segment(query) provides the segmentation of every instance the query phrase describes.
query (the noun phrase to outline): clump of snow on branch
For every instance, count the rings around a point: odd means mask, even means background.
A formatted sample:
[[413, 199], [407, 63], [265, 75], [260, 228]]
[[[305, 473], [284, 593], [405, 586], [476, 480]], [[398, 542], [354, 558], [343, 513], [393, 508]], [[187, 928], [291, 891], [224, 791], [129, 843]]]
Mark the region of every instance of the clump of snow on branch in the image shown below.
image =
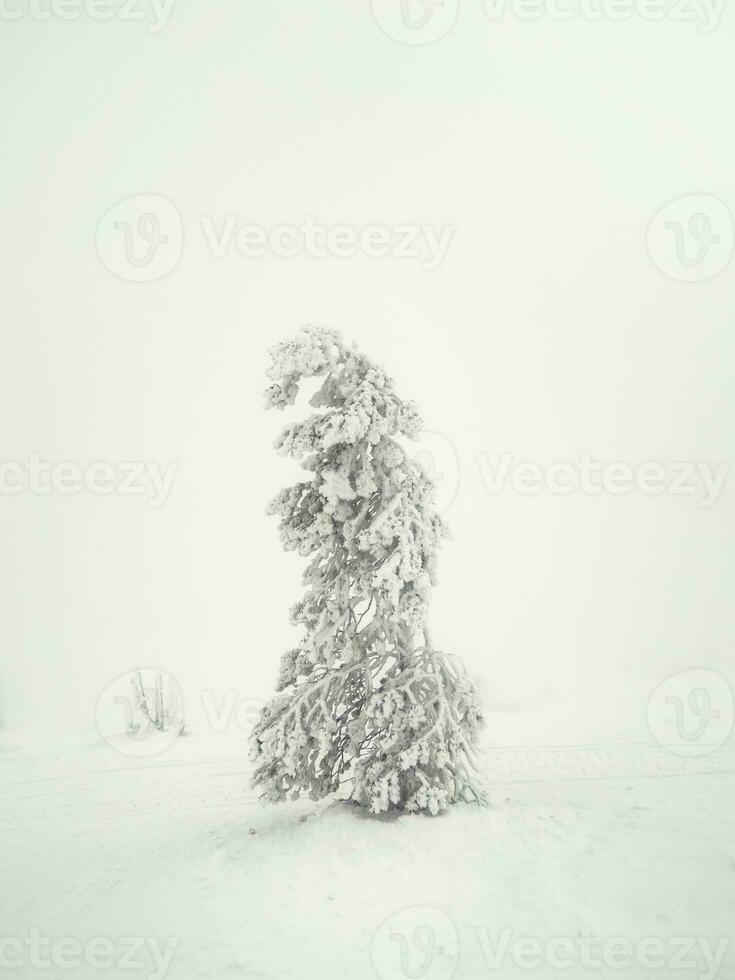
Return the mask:
[[353, 799], [376, 813], [392, 809], [436, 813], [458, 800], [484, 802], [484, 794], [473, 762], [475, 737], [482, 721], [476, 693], [459, 660], [433, 647], [425, 623], [438, 550], [447, 529], [433, 508], [434, 484], [420, 464], [408, 456], [396, 437], [416, 438], [423, 425], [416, 406], [397, 397], [392, 379], [357, 350], [346, 345], [337, 331], [307, 326], [294, 339], [273, 347], [266, 406], [282, 409], [295, 403], [302, 381], [316, 377], [324, 380], [309, 404], [317, 411], [308, 418], [288, 426], [276, 442], [278, 453], [298, 459], [311, 478], [279, 492], [267, 510], [278, 517], [282, 546], [309, 559], [304, 575], [305, 595], [291, 610], [291, 623], [304, 629], [299, 646], [283, 654], [275, 697], [265, 706], [252, 735], [255, 786], [269, 802], [297, 797], [303, 792], [318, 800], [350, 782]]

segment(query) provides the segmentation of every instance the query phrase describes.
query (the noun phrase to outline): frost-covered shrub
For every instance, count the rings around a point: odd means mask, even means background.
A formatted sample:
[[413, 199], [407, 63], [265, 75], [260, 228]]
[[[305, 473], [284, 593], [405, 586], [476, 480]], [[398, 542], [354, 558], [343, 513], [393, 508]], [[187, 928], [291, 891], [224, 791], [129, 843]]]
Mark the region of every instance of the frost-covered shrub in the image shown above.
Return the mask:
[[282, 408], [294, 403], [303, 379], [324, 378], [310, 404], [318, 411], [305, 420], [288, 426], [275, 444], [280, 454], [297, 458], [311, 478], [279, 493], [267, 510], [279, 517], [282, 546], [309, 559], [304, 575], [306, 594], [291, 610], [291, 623], [304, 628], [300, 644], [283, 655], [277, 683], [278, 694], [264, 707], [252, 736], [255, 786], [269, 802], [298, 797], [303, 790], [316, 800], [351, 782], [352, 798], [375, 813], [391, 809], [436, 813], [457, 800], [485, 800], [472, 759], [481, 716], [475, 689], [457, 659], [434, 649], [425, 623], [437, 552], [446, 527], [433, 508], [433, 484], [421, 465], [409, 458], [395, 436], [417, 437], [422, 425], [416, 406], [397, 397], [392, 380], [367, 358], [345, 344], [337, 331], [307, 326], [295, 338], [272, 349], [266, 407]]
[[151, 728], [162, 732], [176, 727], [180, 736], [184, 733], [185, 725], [182, 719], [182, 711], [177, 692], [171, 689], [169, 677], [169, 690], [167, 695], [164, 694], [163, 678], [161, 672], [155, 672], [154, 689], [146, 688], [140, 669], [137, 667], [131, 678], [134, 709], [127, 721], [128, 732], [136, 736], [141, 730], [145, 733], [150, 732]]

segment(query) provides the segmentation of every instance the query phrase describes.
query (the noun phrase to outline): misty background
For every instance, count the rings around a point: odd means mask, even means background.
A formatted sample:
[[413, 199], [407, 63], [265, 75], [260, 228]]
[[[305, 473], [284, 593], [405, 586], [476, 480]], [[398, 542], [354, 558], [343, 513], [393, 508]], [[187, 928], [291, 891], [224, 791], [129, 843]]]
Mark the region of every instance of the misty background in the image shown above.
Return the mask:
[[[714, 506], [699, 507], [698, 495], [520, 492], [488, 493], [479, 456], [495, 468], [503, 453], [544, 466], [588, 454], [601, 461], [722, 464], [733, 450], [733, 265], [708, 281], [682, 282], [661, 272], [647, 251], [647, 227], [666, 203], [686, 195], [707, 194], [735, 206], [731, 96], [735, 21], [728, 10], [709, 34], [688, 22], [488, 19], [481, 3], [464, 3], [451, 30], [431, 44], [406, 45], [385, 34], [367, 3], [176, 2], [160, 31], [141, 21], [0, 19], [0, 123], [4, 137], [0, 199], [4, 308], [0, 332], [0, 461], [143, 462], [178, 465], [166, 502], [153, 508], [144, 494], [1, 493], [0, 719], [7, 728], [90, 728], [100, 692], [132, 666], [161, 667], [179, 682], [193, 728], [202, 722], [202, 693], [258, 700], [272, 693], [281, 653], [298, 641], [287, 610], [300, 597], [303, 559], [283, 552], [264, 504], [301, 472], [271, 448], [287, 416], [261, 410], [268, 347], [310, 322], [339, 328], [392, 373], [402, 397], [417, 400], [429, 430], [422, 457], [435, 471], [453, 536], [441, 556], [432, 614], [433, 639], [479, 676], [489, 706], [502, 711], [567, 700], [581, 712], [643, 716], [650, 691], [673, 671], [698, 666], [733, 673], [733, 480], [730, 474]], [[452, 227], [451, 239], [438, 269], [414, 257], [244, 256], [233, 246], [215, 257], [202, 222], [221, 228], [231, 214], [240, 225], [299, 225], [310, 215], [326, 225]], [[104, 265], [96, 245], [97, 226], [112, 206], [138, 194], [162, 195], [178, 210], [184, 234], [180, 259], [166, 276], [151, 282], [127, 282]]]

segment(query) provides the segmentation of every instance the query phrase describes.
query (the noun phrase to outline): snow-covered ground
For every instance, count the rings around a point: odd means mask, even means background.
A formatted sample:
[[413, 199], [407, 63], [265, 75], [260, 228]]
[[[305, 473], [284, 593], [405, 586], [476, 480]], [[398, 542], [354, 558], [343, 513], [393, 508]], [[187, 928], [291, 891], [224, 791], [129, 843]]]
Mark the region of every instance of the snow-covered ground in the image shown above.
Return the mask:
[[411, 980], [479, 980], [484, 977], [669, 977], [735, 980], [735, 747], [732, 740], [702, 757], [684, 758], [659, 745], [645, 729], [621, 728], [553, 709], [491, 713], [484, 759], [492, 804], [486, 811], [462, 805], [437, 818], [408, 816], [376, 819], [347, 804], [302, 802], [264, 808], [251, 797], [244, 739], [230, 735], [184, 735], [159, 755], [141, 759], [120, 753], [96, 736], [43, 738], [5, 733], [0, 739], [1, 838], [0, 977], [261, 978]]

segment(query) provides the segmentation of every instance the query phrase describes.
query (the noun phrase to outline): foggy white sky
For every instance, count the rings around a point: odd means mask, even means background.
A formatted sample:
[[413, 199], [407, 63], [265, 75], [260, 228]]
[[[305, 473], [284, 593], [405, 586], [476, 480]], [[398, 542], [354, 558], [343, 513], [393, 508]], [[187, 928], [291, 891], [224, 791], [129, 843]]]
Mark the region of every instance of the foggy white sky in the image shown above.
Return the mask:
[[[271, 693], [281, 651], [295, 643], [287, 609], [300, 596], [301, 559], [282, 553], [264, 503], [299, 472], [270, 449], [284, 416], [260, 410], [267, 347], [309, 321], [339, 327], [392, 372], [404, 397], [417, 399], [430, 429], [448, 438], [458, 458], [458, 490], [446, 513], [455, 538], [444, 547], [433, 616], [433, 637], [481, 676], [492, 704], [520, 705], [577, 691], [588, 701], [624, 687], [635, 701], [673, 670], [696, 665], [729, 671], [732, 663], [733, 475], [714, 506], [701, 509], [693, 496], [487, 493], [476, 457], [508, 454], [543, 465], [587, 453], [601, 461], [702, 461], [714, 466], [731, 458], [733, 446], [733, 264], [710, 282], [682, 283], [663, 275], [646, 252], [646, 228], [666, 202], [694, 193], [711, 194], [735, 207], [732, 113], [734, 20], [730, 10], [708, 35], [685, 22], [489, 21], [480, 3], [464, 2], [452, 31], [431, 45], [407, 46], [381, 32], [367, 4], [178, 0], [160, 33], [134, 21], [0, 19], [0, 122], [3, 138], [0, 239], [5, 306], [0, 333], [1, 460], [100, 461], [176, 461], [178, 472], [168, 501], [154, 509], [140, 496], [1, 494], [2, 584], [0, 703], [7, 724], [89, 725], [100, 689], [135, 664], [165, 667], [195, 704], [202, 689], [255, 698]], [[242, 224], [299, 224], [310, 214], [326, 225], [422, 224], [454, 228], [444, 262], [432, 272], [412, 258], [211, 255], [201, 219], [221, 225], [230, 214]], [[118, 279], [102, 264], [94, 243], [98, 222], [115, 203], [141, 193], [165, 195], [182, 215], [182, 258], [166, 278], [143, 284]], [[452, 480], [452, 451], [438, 450], [437, 468]]]

